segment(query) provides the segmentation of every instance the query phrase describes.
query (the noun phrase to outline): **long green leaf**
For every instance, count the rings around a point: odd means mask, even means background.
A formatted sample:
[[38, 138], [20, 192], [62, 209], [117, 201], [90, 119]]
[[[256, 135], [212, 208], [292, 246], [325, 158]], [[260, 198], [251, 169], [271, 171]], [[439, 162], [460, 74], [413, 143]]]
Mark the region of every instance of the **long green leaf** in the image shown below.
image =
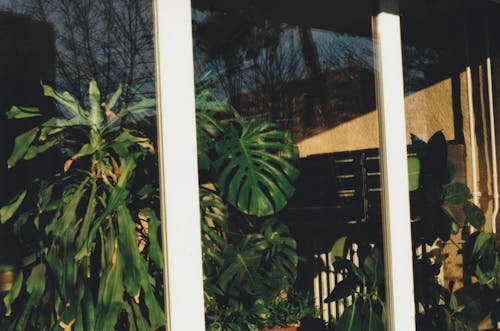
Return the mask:
[[160, 221], [156, 214], [152, 209], [146, 209], [139, 212], [143, 215], [148, 219], [148, 239], [149, 243], [148, 254], [153, 262], [155, 262], [159, 268], [163, 268], [163, 261], [162, 252], [158, 235], [160, 230]]
[[39, 109], [35, 107], [34, 107], [12, 106], [8, 112], [6, 114], [7, 118], [10, 119], [21, 119], [28, 118], [37, 117], [42, 115]]
[[337, 257], [339, 258], [343, 258], [346, 256], [347, 250], [346, 244], [348, 237], [344, 236], [336, 240], [331, 249], [331, 255], [332, 263]]
[[85, 119], [87, 116], [82, 108], [79, 103], [77, 99], [67, 92], [62, 93], [62, 94], [56, 91], [50, 86], [46, 85], [42, 85], [43, 92], [45, 96], [48, 96], [53, 98], [62, 105], [64, 106], [67, 111], [68, 118], [76, 118], [80, 120], [82, 124], [86, 124], [87, 120]]
[[[166, 324], [165, 323], [166, 319], [164, 310], [156, 298], [151, 285], [147, 279], [143, 277], [142, 282], [142, 286], [144, 293], [144, 299], [147, 309], [148, 317], [152, 330], [155, 330]], [[143, 262], [143, 268], [145, 265]]]
[[117, 322], [118, 318], [124, 307], [124, 292], [123, 275], [125, 271], [123, 259], [118, 242], [117, 235], [113, 228], [110, 228], [106, 236], [106, 241], [103, 248], [105, 254], [105, 258], [102, 264], [103, 269], [101, 273], [99, 285], [98, 302], [96, 309], [96, 330], [113, 330]]
[[483, 272], [490, 272], [494, 270], [496, 259], [496, 246], [495, 239], [494, 235], [486, 232], [479, 231], [479, 233], [476, 238], [474, 242], [473, 250], [472, 255], [473, 259], [477, 261]]
[[150, 139], [133, 135], [130, 130], [124, 130], [119, 136], [115, 138], [110, 146], [120, 157], [126, 158], [130, 156], [129, 146], [130, 147], [134, 145], [138, 145], [143, 148], [151, 152], [154, 152], [154, 148], [152, 143]]
[[455, 216], [451, 210], [451, 209], [446, 206], [442, 205], [441, 208], [444, 213], [451, 221], [451, 227], [452, 225], [451, 233], [455, 235], [456, 234], [459, 232], [460, 227], [458, 222]]
[[110, 306], [106, 308], [101, 310], [97, 317], [96, 324], [96, 330], [114, 330], [117, 323], [119, 317], [123, 309], [123, 303], [113, 302]]
[[5, 312], [5, 316], [10, 316], [12, 313], [12, 303], [16, 300], [20, 293], [24, 279], [23, 273], [21, 271], [17, 276], [17, 277], [12, 287], [7, 294], [3, 299], [5, 306], [6, 311]]
[[101, 96], [96, 82], [93, 78], [89, 84], [89, 91], [90, 113], [89, 120], [94, 127], [100, 127], [102, 124], [104, 116], [103, 115], [103, 110], [101, 107]]
[[470, 190], [469, 189], [465, 184], [461, 183], [454, 183], [450, 184], [445, 187], [444, 196], [444, 200], [449, 203], [457, 205], [465, 203], [469, 198], [471, 194]]
[[132, 306], [134, 316], [138, 331], [146, 330], [150, 330], [152, 328], [144, 317], [142, 312], [140, 309], [139, 305], [131, 303], [130, 306]]
[[384, 331], [385, 329], [383, 323], [381, 319], [376, 313], [373, 307], [371, 300], [370, 299], [367, 303], [368, 307], [367, 308], [367, 312], [363, 315], [361, 330], [366, 331]]
[[139, 252], [136, 242], [135, 229], [136, 231], [136, 225], [132, 218], [129, 210], [122, 204], [117, 209], [116, 219], [118, 226], [118, 242], [125, 269], [127, 271], [124, 275], [124, 284], [127, 291], [130, 295], [138, 301], [141, 287], [141, 278], [147, 277], [147, 274], [142, 274], [141, 271], [140, 266], [142, 262], [142, 258]]
[[86, 239], [85, 243], [80, 250], [75, 256], [75, 260], [78, 261], [87, 256], [90, 249], [97, 233], [99, 228], [102, 224], [107, 218], [127, 197], [129, 192], [120, 187], [114, 187], [112, 190], [105, 209], [101, 214], [92, 224], [91, 228], [90, 228], [88, 237]]
[[87, 204], [87, 206], [81, 227], [80, 232], [77, 238], [76, 243], [78, 249], [81, 249], [86, 238], [87, 238], [88, 234], [91, 224], [94, 219], [95, 214], [97, 187], [96, 178], [93, 178], [91, 184], [91, 190]]
[[40, 128], [36, 127], [16, 137], [13, 151], [11, 155], [7, 161], [8, 167], [11, 168], [15, 166], [17, 162], [25, 156], [30, 146], [33, 142], [38, 134], [39, 129]]
[[409, 157], [408, 160], [408, 169], [409, 189], [410, 191], [414, 191], [418, 189], [420, 185], [420, 161], [418, 158], [414, 157]]
[[[128, 331], [138, 331], [137, 326], [136, 319], [132, 308], [129, 303], [128, 305], [127, 302], [124, 306], [124, 310], [126, 311], [127, 315], [128, 322], [129, 326]], [[148, 330], [149, 328], [146, 324], [142, 329], [138, 329], [141, 330]]]
[[381, 255], [380, 250], [376, 248], [373, 248], [368, 256], [364, 259], [363, 266], [364, 272], [367, 276], [370, 287], [369, 289], [373, 291], [378, 287], [379, 283], [383, 282], [383, 259]]
[[349, 276], [341, 281], [335, 285], [335, 287], [332, 291], [324, 301], [326, 303], [333, 302], [345, 298], [354, 294], [356, 289], [360, 284], [356, 281], [355, 277]]
[[361, 315], [357, 307], [356, 303], [353, 303], [352, 305], [346, 308], [338, 321], [336, 325], [336, 329], [344, 331], [366, 331], [362, 327], [362, 320]]
[[43, 144], [35, 146], [36, 145], [31, 145], [28, 150], [24, 157], [25, 160], [30, 160], [34, 158], [38, 155], [45, 152], [56, 145], [58, 141], [57, 139], [52, 139]]
[[153, 98], [145, 98], [133, 105], [125, 109], [123, 109], [117, 114], [116, 119], [123, 118], [127, 116], [132, 116], [136, 119], [141, 119], [145, 117], [150, 116], [155, 109], [156, 105], [156, 100]]
[[95, 153], [97, 149], [94, 145], [90, 144], [84, 144], [77, 153], [72, 156], [71, 158], [66, 161], [64, 167], [64, 171], [67, 172], [70, 168], [72, 164], [75, 160], [85, 156], [91, 155]]
[[467, 201], [463, 206], [463, 208], [465, 215], [467, 221], [475, 228], [479, 230], [484, 226], [486, 220], [483, 211], [477, 206], [473, 203], [469, 201]]
[[123, 89], [122, 90], [122, 85], [120, 84], [117, 89], [111, 97], [109, 101], [108, 101], [106, 105], [110, 111], [111, 110], [115, 107], [115, 106], [118, 100], [122, 93]]
[[95, 329], [95, 308], [90, 291], [85, 291], [84, 297], [83, 298], [82, 305], [84, 321], [84, 326], [86, 331], [94, 331]]
[[46, 229], [47, 233], [53, 232], [56, 237], [60, 237], [64, 235], [66, 231], [71, 227], [75, 227], [75, 222], [77, 218], [77, 214], [76, 211], [86, 191], [86, 186], [90, 180], [87, 176], [80, 184], [76, 190], [73, 194], [69, 202], [63, 206], [63, 212], [60, 218], [56, 220], [50, 225]]
[[0, 208], [0, 223], [3, 224], [11, 218], [23, 202], [27, 192], [28, 191], [24, 190], [5, 205]]

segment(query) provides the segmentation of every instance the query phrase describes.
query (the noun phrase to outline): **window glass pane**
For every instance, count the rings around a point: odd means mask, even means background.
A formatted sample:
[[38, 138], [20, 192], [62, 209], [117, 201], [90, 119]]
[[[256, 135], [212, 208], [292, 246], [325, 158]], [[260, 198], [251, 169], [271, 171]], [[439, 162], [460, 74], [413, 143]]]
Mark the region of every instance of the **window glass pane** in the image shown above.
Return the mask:
[[159, 195], [156, 137], [155, 75], [152, 2], [127, 0], [83, 1], [34, 1], [0, 0], [0, 38], [4, 46], [0, 51], [0, 205], [0, 296], [5, 304], [0, 304], [0, 329], [49, 330], [60, 328], [67, 330], [156, 330], [164, 325], [162, 259], [160, 244]]
[[[485, 317], [493, 308], [488, 306], [487, 301], [498, 297], [498, 290], [479, 296], [488, 287], [487, 278], [493, 284], [491, 276], [495, 267], [491, 265], [477, 268], [478, 258], [475, 254], [480, 250], [487, 255], [496, 258], [494, 239], [491, 234], [493, 211], [498, 204], [494, 198], [495, 177], [492, 170], [496, 167], [493, 144], [495, 129], [493, 102], [497, 96], [495, 77], [489, 74], [489, 57], [494, 69], [497, 50], [496, 36], [498, 29], [498, 5], [491, 2], [449, 2], [443, 7], [437, 3], [413, 4], [409, 1], [402, 4], [404, 72], [407, 139], [414, 163], [419, 162], [421, 168], [415, 170], [416, 185], [411, 193], [413, 242], [415, 257], [414, 264], [417, 317], [417, 330], [428, 330], [430, 325], [442, 325], [442, 320], [451, 325], [461, 325], [465, 322], [475, 328], [493, 328], [494, 323], [488, 318], [483, 320], [472, 313], [474, 305], [481, 306]], [[489, 238], [489, 244], [483, 245], [477, 238]], [[434, 270], [431, 279], [423, 270]], [[460, 295], [467, 292], [466, 297]]]
[[[380, 182], [377, 113], [375, 107], [373, 49], [371, 34], [370, 6], [360, 1], [340, 5], [315, 1], [305, 7], [298, 2], [284, 3], [200, 0], [193, 2], [193, 32], [197, 95], [197, 114], [202, 216], [207, 326], [228, 329], [239, 326], [275, 327], [279, 309], [297, 309], [296, 293], [308, 291], [309, 307], [316, 306], [319, 312], [315, 321], [310, 315], [302, 322], [315, 330], [322, 330], [320, 324], [333, 318], [344, 321], [353, 309], [360, 323], [368, 318], [361, 310], [363, 300], [354, 295], [364, 272], [373, 279], [368, 291], [384, 297], [381, 246]], [[378, 313], [373, 322], [382, 327], [380, 301], [366, 302]], [[298, 154], [292, 157], [290, 136], [295, 142]], [[295, 267], [297, 255], [306, 258]], [[296, 324], [299, 318], [282, 323]], [[330, 262], [339, 254], [335, 267]]]

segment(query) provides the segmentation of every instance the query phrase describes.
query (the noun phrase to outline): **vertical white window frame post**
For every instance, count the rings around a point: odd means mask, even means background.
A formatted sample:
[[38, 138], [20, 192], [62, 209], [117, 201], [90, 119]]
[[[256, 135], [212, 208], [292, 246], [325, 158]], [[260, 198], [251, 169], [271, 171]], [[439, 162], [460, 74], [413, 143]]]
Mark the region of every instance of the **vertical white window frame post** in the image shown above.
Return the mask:
[[191, 18], [191, 2], [187, 0], [153, 0], [155, 8], [157, 79], [157, 89], [159, 97], [159, 158], [161, 187], [162, 221], [162, 237], [164, 250], [165, 272], [164, 282], [165, 286], [165, 310], [167, 314], [167, 331], [205, 331], [204, 315], [203, 281], [199, 205], [195, 105], [193, 56]]
[[404, 107], [404, 91], [401, 34], [398, 0], [379, 0], [379, 8], [373, 19], [373, 33], [375, 45], [375, 62], [377, 102], [379, 117], [380, 147], [382, 182], [382, 207], [386, 296], [388, 331], [415, 331], [415, 315], [410, 215], [408, 177], [407, 170], [406, 131]]

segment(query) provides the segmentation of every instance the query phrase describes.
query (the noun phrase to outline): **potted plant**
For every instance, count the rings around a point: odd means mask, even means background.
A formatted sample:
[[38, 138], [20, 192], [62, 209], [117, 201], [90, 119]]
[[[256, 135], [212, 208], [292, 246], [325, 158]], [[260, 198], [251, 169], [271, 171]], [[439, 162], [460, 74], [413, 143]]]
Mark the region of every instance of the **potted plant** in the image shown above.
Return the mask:
[[[447, 145], [444, 135], [440, 132], [436, 132], [427, 143], [412, 135], [413, 147], [418, 156], [408, 158], [410, 192], [412, 212], [412, 238], [414, 252], [421, 245], [434, 245], [437, 241], [445, 242], [462, 231], [466, 241], [462, 248], [457, 245], [457, 254], [463, 254], [464, 262], [464, 273], [470, 275], [470, 282], [458, 291], [454, 289], [454, 282], [439, 285], [438, 278], [442, 263], [426, 252], [425, 246], [414, 260], [415, 305], [418, 309], [416, 319], [417, 330], [434, 331], [477, 330], [480, 323], [485, 320], [491, 319], [493, 326], [500, 318], [500, 268], [499, 247], [495, 241], [495, 235], [484, 231], [485, 217], [481, 209], [470, 201], [471, 192], [465, 184], [454, 181], [454, 166], [447, 158]], [[352, 236], [345, 236], [336, 241], [332, 248], [333, 263], [335, 271], [344, 271], [347, 276], [334, 289], [326, 301], [335, 301], [350, 295], [355, 295], [354, 303], [346, 309], [336, 322], [334, 330], [383, 330], [385, 318], [383, 293], [380, 289], [383, 285], [383, 267], [379, 247], [370, 247], [369, 243], [356, 241], [361, 260], [358, 267], [345, 258], [354, 240]], [[453, 211], [462, 209], [464, 220], [460, 222]], [[472, 234], [468, 234], [471, 225], [476, 229]]]
[[358, 246], [357, 252], [359, 256], [359, 265], [354, 264], [352, 260], [347, 257], [353, 253], [352, 247], [354, 242], [351, 237], [345, 236], [337, 240], [331, 249], [332, 263], [335, 271], [340, 272], [344, 275], [343, 280], [339, 282], [325, 300], [325, 302], [331, 302], [340, 300], [353, 295], [353, 303], [344, 309], [342, 315], [338, 317], [334, 324], [334, 330], [351, 331], [359, 330], [382, 331], [385, 329], [385, 305], [383, 300], [384, 292], [383, 258], [379, 248], [375, 247], [366, 242], [356, 242]]
[[[161, 304], [162, 290], [161, 274], [162, 264], [161, 250], [158, 238], [159, 220], [156, 215], [158, 196], [153, 180], [156, 176], [154, 145], [146, 130], [148, 118], [155, 106], [155, 99], [139, 98], [134, 105], [120, 105], [121, 86], [111, 97], [102, 96], [95, 81], [91, 79], [86, 107], [68, 92], [61, 93], [46, 85], [42, 85], [44, 95], [55, 100], [57, 107], [51, 112], [31, 107], [13, 106], [7, 114], [9, 119], [21, 121], [26, 118], [39, 118], [41, 123], [17, 137], [7, 166], [13, 167], [20, 162], [38, 162], [37, 155], [52, 152], [54, 164], [39, 164], [40, 167], [52, 167], [53, 175], [37, 179], [26, 187], [20, 187], [17, 195], [0, 209], [0, 223], [10, 223], [25, 253], [16, 280], [1, 302], [6, 313], [1, 317], [2, 328], [9, 330], [137, 330], [156, 330], [164, 325], [165, 317]], [[140, 178], [149, 178], [146, 183]]]
[[289, 131], [283, 130], [276, 121], [260, 117], [242, 117], [230, 104], [218, 100], [211, 89], [206, 87], [206, 79], [202, 79], [198, 84], [196, 97], [198, 141], [198, 154], [200, 174], [200, 198], [206, 313], [207, 330], [241, 331], [256, 331], [261, 320], [266, 318], [266, 303], [291, 286], [297, 275], [296, 267], [299, 259], [296, 250], [296, 243], [285, 224], [273, 216], [283, 208], [294, 193], [294, 184], [298, 176], [298, 171], [293, 164], [299, 154]]
[[316, 309], [314, 308], [311, 297], [308, 293], [303, 293], [290, 290], [277, 296], [265, 305], [267, 312], [267, 317], [261, 320], [258, 328], [262, 331], [296, 331], [300, 325], [300, 322], [306, 317], [314, 315]]

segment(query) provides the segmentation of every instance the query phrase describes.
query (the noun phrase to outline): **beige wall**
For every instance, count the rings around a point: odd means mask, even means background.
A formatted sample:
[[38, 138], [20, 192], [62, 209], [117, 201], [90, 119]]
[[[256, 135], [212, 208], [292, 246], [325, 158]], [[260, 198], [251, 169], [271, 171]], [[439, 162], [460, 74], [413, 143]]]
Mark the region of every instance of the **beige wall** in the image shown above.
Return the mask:
[[[410, 135], [412, 133], [424, 140], [428, 140], [436, 131], [442, 130], [448, 140], [455, 140], [454, 131], [452, 89], [451, 79], [447, 79], [405, 97], [407, 142], [411, 144]], [[375, 110], [350, 121], [298, 142], [300, 153], [302, 157], [316, 154], [365, 149], [378, 148], [378, 116]]]
[[[453, 113], [452, 84], [450, 77], [425, 89], [405, 97], [407, 141], [410, 145], [410, 133], [414, 133], [420, 138], [427, 141], [435, 131], [442, 130], [447, 140], [451, 141], [455, 139], [455, 125]], [[489, 113], [487, 98], [486, 74], [484, 65], [475, 65], [472, 69], [472, 78], [473, 84], [472, 95], [475, 124], [477, 153], [479, 201], [480, 207], [485, 211], [487, 223], [485, 227], [486, 231], [490, 231], [493, 206], [491, 164], [491, 146], [489, 124]], [[378, 118], [375, 110], [338, 126], [298, 142], [300, 153], [303, 157], [316, 154], [374, 148], [378, 148]], [[461, 114], [462, 124], [463, 144], [449, 145], [449, 157], [455, 163], [457, 170], [456, 181], [466, 183], [472, 189], [472, 168], [471, 141], [469, 119], [469, 98], [465, 71], [458, 75], [455, 94], [459, 99], [454, 109]], [[457, 254], [457, 246], [465, 239], [458, 235], [452, 237], [452, 241], [445, 243], [441, 251], [442, 255], [448, 257], [443, 259], [443, 281], [445, 285], [452, 281], [456, 282], [456, 289], [463, 287], [463, 265], [462, 256]], [[496, 86], [495, 97], [496, 103], [497, 131], [500, 137], [500, 70], [498, 70], [494, 78]], [[462, 223], [464, 217], [460, 208], [455, 208], [454, 212]], [[500, 56], [493, 62], [500, 69]], [[500, 156], [500, 144], [497, 144], [497, 152]]]
[[[426, 141], [437, 131], [442, 130], [448, 141], [455, 141], [455, 123], [453, 111], [460, 112], [462, 119], [462, 131], [465, 147], [462, 159], [465, 176], [463, 180], [472, 189], [472, 168], [471, 141], [469, 119], [469, 98], [465, 71], [457, 75], [457, 83], [455, 87], [459, 91], [452, 91], [452, 78], [446, 79], [417, 92], [405, 97], [407, 144], [411, 143], [410, 137], [411, 133]], [[491, 219], [493, 207], [491, 156], [491, 147], [486, 82], [486, 73], [484, 65], [479, 64], [471, 68], [473, 85], [472, 92], [475, 125], [478, 175], [478, 194], [480, 207], [486, 212], [487, 223], [486, 230], [491, 230]], [[349, 121], [305, 139], [298, 142], [301, 157], [317, 154], [378, 148], [379, 144], [377, 112], [375, 110]], [[453, 108], [453, 92], [460, 97], [457, 105]], [[500, 84], [500, 69], [495, 77], [498, 87]], [[497, 103], [500, 104], [500, 89], [496, 94]], [[496, 111], [500, 118], [500, 105]], [[494, 62], [500, 65], [500, 57]], [[500, 124], [497, 124], [498, 132], [500, 132]]]

